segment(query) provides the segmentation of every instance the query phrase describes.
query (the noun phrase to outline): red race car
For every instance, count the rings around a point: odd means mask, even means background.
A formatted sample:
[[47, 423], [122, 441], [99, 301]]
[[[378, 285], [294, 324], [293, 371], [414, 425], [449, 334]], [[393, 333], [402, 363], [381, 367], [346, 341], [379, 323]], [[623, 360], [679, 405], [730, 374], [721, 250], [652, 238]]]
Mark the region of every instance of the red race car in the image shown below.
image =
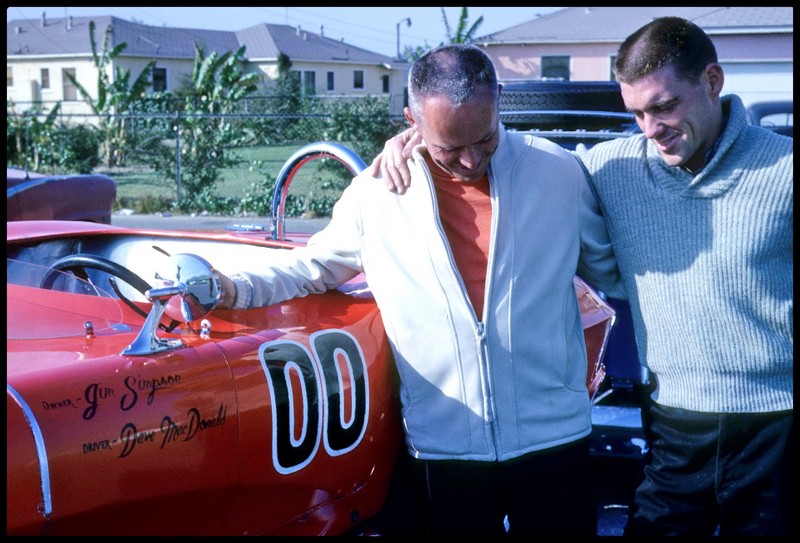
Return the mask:
[[[258, 309], [215, 310], [219, 295], [218, 273], [208, 262], [223, 266], [247, 259], [269, 259], [269, 253], [305, 245], [308, 235], [283, 233], [282, 208], [292, 176], [303, 163], [320, 155], [336, 159], [356, 172], [365, 166], [359, 158], [336, 144], [313, 144], [298, 151], [282, 169], [273, 200], [272, 232], [201, 232], [127, 229], [90, 223], [58, 221], [16, 221], [7, 224], [7, 535], [323, 535], [376, 533], [370, 523], [383, 507], [402, 439], [395, 371], [380, 314], [370, 294], [332, 291]], [[614, 313], [585, 283], [575, 278], [590, 358], [587, 380], [593, 393], [602, 378], [602, 355]]]

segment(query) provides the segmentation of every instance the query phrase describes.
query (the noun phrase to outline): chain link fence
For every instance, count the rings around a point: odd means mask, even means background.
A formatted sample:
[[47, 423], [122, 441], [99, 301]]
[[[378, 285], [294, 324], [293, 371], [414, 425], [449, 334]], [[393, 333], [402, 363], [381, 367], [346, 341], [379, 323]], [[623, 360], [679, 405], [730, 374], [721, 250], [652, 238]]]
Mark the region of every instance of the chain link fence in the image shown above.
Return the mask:
[[[7, 164], [45, 173], [106, 173], [117, 181], [119, 206], [126, 207], [149, 202], [153, 205], [204, 205], [211, 212], [242, 212], [255, 207], [255, 193], [269, 190], [283, 163], [294, 151], [311, 142], [332, 141], [347, 145], [368, 163], [383, 147], [384, 142], [403, 128], [402, 120], [390, 117], [388, 100], [344, 99], [297, 103], [294, 111], [287, 111], [287, 100], [277, 101], [275, 97], [248, 98], [236, 104], [235, 110], [215, 112], [212, 104], [163, 103], [144, 101], [128, 111], [117, 114], [84, 113], [64, 107], [47, 110], [44, 104], [21, 112], [18, 107], [7, 107]], [[316, 172], [315, 177], [307, 181], [293, 212], [307, 211], [315, 206], [324, 213], [336, 200], [350, 178]]]

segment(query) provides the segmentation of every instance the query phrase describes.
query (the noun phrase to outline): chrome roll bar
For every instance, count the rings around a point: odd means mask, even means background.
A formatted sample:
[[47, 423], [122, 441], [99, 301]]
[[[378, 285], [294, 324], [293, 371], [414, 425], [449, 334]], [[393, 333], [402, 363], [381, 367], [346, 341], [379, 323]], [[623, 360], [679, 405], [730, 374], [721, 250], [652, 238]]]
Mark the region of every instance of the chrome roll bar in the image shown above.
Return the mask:
[[332, 158], [344, 165], [355, 176], [366, 168], [366, 163], [353, 151], [340, 143], [332, 142], [315, 142], [302, 147], [289, 158], [283, 166], [277, 178], [272, 200], [270, 227], [272, 240], [285, 240], [285, 206], [289, 188], [295, 174], [306, 163], [317, 158]]

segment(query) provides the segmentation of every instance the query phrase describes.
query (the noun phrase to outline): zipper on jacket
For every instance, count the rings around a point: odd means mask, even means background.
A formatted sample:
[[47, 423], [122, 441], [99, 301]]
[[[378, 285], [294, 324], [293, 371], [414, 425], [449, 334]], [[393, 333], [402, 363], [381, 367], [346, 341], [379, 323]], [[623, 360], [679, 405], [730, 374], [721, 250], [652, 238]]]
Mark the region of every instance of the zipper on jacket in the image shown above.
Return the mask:
[[478, 330], [479, 352], [481, 357], [480, 364], [486, 389], [485, 398], [485, 409], [490, 427], [495, 454], [497, 454], [499, 440], [496, 434], [497, 429], [495, 424], [494, 405], [493, 382], [490, 375], [488, 346], [485, 331], [487, 323], [491, 318], [492, 314], [490, 301], [493, 284], [494, 254], [496, 239], [499, 210], [497, 208], [496, 184], [492, 182], [493, 178], [493, 170], [491, 161], [486, 170], [489, 178], [490, 198], [492, 209], [492, 215], [484, 293], [483, 315]]
[[[431, 195], [432, 212], [435, 219], [436, 228], [439, 235], [443, 242], [447, 252], [450, 267], [458, 281], [462, 297], [470, 311], [473, 321], [473, 326], [478, 334], [478, 327], [481, 323], [467, 292], [465, 284], [455, 261], [449, 240], [444, 230], [438, 211], [438, 201], [433, 180], [432, 175], [423, 157], [420, 154], [418, 162], [425, 173]], [[487, 283], [488, 281], [488, 267], [487, 269]]]
[[491, 387], [491, 380], [489, 374], [489, 363], [488, 346], [486, 341], [485, 324], [482, 322], [478, 322], [476, 331], [477, 351], [480, 358], [479, 363], [482, 375], [482, 378], [486, 388], [483, 395], [484, 399], [484, 408], [491, 431], [493, 442], [496, 448], [494, 411], [493, 406], [493, 393]]
[[[494, 411], [493, 392], [490, 380], [488, 346], [486, 341], [485, 324], [477, 315], [470, 299], [465, 285], [453, 256], [452, 249], [440, 219], [438, 211], [438, 203], [432, 175], [423, 157], [417, 152], [415, 158], [425, 174], [431, 196], [432, 211], [438, 233], [445, 245], [450, 265], [458, 281], [462, 297], [470, 311], [477, 344], [478, 362], [482, 380], [484, 409], [492, 441], [493, 451], [497, 459], [497, 441]], [[483, 319], [487, 318], [491, 313], [488, 309], [490, 281], [493, 262], [493, 249], [497, 221], [494, 188], [491, 182], [491, 163], [487, 172], [490, 177], [490, 196], [492, 200], [492, 231], [490, 237], [489, 259], [487, 266], [484, 293], [484, 300]]]

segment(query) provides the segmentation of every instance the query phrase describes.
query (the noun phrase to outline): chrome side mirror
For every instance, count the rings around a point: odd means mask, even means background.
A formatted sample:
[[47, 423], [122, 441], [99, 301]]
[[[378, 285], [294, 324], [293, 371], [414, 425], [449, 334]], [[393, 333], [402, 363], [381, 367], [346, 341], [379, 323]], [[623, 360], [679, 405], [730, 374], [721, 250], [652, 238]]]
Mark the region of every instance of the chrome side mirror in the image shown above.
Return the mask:
[[148, 299], [153, 302], [153, 306], [138, 336], [121, 354], [126, 355], [148, 355], [181, 347], [184, 343], [179, 339], [170, 340], [159, 338], [156, 334], [161, 317], [165, 312], [170, 318], [188, 323], [204, 317], [218, 304], [221, 296], [221, 286], [218, 272], [204, 258], [191, 254], [178, 254], [169, 257], [164, 269], [156, 274], [156, 278], [162, 286], [150, 289], [145, 292]]
[[[161, 281], [163, 288], [154, 288], [149, 291], [148, 298], [155, 298], [167, 294], [167, 301], [165, 311], [170, 318], [182, 321], [187, 323], [205, 317], [219, 302], [221, 295], [221, 286], [218, 272], [204, 258], [191, 254], [178, 254], [170, 257], [164, 274], [157, 274], [156, 279]], [[168, 294], [174, 286], [178, 289], [176, 297]], [[169, 291], [162, 294], [161, 290]]]

